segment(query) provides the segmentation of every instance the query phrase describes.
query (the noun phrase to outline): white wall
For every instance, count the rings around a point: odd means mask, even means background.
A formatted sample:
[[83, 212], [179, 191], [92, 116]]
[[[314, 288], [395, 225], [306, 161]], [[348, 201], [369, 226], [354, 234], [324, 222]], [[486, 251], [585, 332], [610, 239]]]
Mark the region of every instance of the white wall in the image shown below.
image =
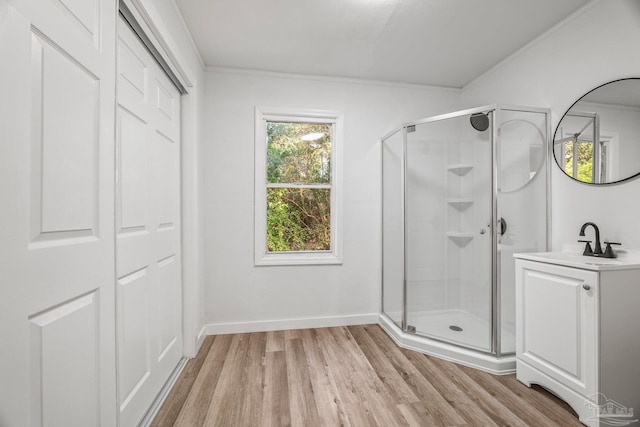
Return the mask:
[[[380, 199], [380, 151], [379, 138], [403, 122], [457, 110], [460, 93], [456, 90], [291, 76], [223, 70], [213, 70], [206, 73], [206, 146], [205, 150], [206, 268], [206, 319], [211, 333], [284, 327], [328, 324], [332, 322], [371, 321], [371, 315], [379, 313], [381, 298]], [[254, 267], [254, 249], [253, 205], [254, 199], [254, 110], [255, 105], [336, 110], [344, 113], [344, 195], [343, 266]]]
[[[577, 14], [463, 89], [462, 104], [467, 107], [493, 102], [548, 107], [552, 109], [552, 125], [553, 129], [568, 108], [587, 91], [608, 81], [621, 78], [640, 76], [640, 57], [637, 53], [640, 36], [640, 0], [602, 0], [590, 3]], [[600, 228], [602, 238], [620, 242], [627, 248], [640, 249], [640, 228], [636, 226], [640, 211], [640, 180], [612, 186], [593, 186], [578, 183], [567, 177], [553, 163], [552, 168], [552, 249], [558, 250], [563, 243], [575, 243], [581, 224], [593, 220]]]

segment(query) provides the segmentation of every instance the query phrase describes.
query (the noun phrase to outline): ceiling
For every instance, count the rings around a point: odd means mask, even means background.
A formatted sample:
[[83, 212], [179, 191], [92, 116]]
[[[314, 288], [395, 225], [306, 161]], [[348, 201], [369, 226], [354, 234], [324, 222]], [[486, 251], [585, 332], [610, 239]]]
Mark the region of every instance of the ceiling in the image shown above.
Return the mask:
[[590, 1], [588, 0], [175, 0], [207, 66], [378, 80], [461, 88]]

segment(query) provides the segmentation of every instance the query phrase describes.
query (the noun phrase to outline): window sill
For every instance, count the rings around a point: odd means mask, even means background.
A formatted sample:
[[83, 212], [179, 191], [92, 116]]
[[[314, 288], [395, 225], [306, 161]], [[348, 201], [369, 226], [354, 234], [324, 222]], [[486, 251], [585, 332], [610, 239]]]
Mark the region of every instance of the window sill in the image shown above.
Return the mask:
[[275, 253], [256, 255], [255, 266], [284, 266], [307, 265], [341, 265], [342, 261], [335, 253], [331, 252], [316, 253], [306, 252], [302, 252], [298, 253]]

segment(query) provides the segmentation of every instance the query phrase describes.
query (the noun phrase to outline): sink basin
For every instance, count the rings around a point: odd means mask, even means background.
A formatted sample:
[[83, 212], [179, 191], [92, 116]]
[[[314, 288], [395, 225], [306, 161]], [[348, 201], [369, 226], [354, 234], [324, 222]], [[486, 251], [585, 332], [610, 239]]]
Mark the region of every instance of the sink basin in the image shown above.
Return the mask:
[[538, 253], [518, 253], [513, 256], [517, 258], [549, 263], [592, 270], [612, 270], [640, 268], [640, 257], [626, 253], [617, 258], [605, 258], [589, 256], [585, 256], [581, 254], [569, 252], [542, 252]]

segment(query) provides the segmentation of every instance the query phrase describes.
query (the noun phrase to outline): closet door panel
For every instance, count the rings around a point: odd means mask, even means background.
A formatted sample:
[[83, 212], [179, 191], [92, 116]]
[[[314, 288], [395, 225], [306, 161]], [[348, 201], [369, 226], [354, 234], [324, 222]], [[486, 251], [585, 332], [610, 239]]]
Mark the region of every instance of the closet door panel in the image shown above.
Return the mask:
[[4, 59], [0, 71], [1, 114], [0, 139], [0, 192], [3, 207], [0, 211], [0, 333], [2, 340], [0, 374], [0, 425], [13, 426], [63, 425], [70, 426], [116, 425], [115, 341], [114, 266], [114, 175], [115, 33], [116, 2], [96, 0], [0, 0], [0, 56]]

